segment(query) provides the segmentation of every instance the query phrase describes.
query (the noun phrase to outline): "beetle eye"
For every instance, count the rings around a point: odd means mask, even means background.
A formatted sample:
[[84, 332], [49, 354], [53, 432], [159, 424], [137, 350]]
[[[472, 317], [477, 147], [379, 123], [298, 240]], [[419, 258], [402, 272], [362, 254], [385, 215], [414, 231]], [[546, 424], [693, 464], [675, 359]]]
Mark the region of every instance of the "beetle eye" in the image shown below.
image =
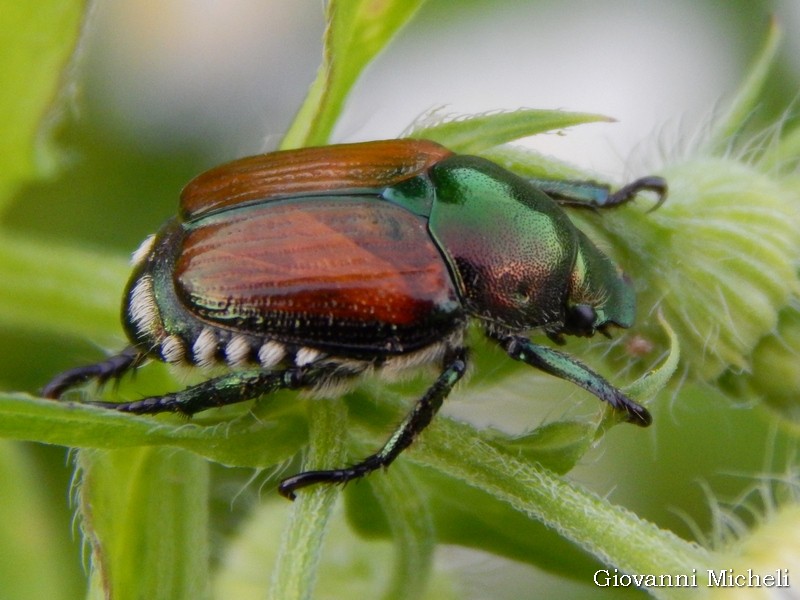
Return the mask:
[[592, 306], [585, 304], [578, 304], [570, 307], [567, 317], [567, 327], [572, 334], [577, 335], [590, 336], [594, 334], [594, 329], [597, 318], [597, 314]]

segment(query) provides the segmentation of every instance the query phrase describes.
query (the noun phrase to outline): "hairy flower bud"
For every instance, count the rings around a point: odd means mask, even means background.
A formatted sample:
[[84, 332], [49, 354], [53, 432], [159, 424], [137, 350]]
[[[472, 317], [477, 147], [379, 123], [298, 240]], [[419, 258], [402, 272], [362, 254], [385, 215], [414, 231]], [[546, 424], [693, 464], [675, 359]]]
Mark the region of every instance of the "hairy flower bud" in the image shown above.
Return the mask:
[[800, 203], [796, 194], [776, 179], [731, 158], [699, 158], [667, 168], [662, 174], [670, 185], [669, 199], [657, 210], [646, 214], [646, 203], [592, 219], [596, 238], [605, 238], [637, 286], [638, 317], [633, 333], [647, 340], [664, 340], [655, 316], [658, 308], [676, 333], [682, 350], [681, 369], [692, 379], [710, 382], [727, 373], [751, 373], [757, 347], [776, 334], [778, 316], [800, 292], [797, 264], [800, 253]]

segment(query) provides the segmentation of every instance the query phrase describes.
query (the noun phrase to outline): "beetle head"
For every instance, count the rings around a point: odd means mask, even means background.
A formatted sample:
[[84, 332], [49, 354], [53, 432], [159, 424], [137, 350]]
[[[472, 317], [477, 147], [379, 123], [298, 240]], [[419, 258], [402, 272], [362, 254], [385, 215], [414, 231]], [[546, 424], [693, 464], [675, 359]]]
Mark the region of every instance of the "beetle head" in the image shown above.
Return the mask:
[[579, 243], [566, 302], [563, 328], [557, 333], [588, 337], [599, 331], [608, 337], [607, 329], [611, 325], [627, 328], [633, 324], [635, 312], [635, 298], [632, 282], [616, 265], [579, 231]]

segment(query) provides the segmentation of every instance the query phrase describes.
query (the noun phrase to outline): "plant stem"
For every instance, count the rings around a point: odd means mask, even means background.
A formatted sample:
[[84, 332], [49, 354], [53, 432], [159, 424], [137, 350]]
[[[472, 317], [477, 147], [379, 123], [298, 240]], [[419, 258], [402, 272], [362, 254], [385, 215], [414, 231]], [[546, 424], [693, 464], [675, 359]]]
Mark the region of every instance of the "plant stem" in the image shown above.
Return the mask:
[[[325, 533], [340, 488], [330, 485], [318, 485], [299, 492], [284, 532], [269, 591], [268, 598], [275, 600], [306, 600], [311, 598]], [[341, 432], [346, 430], [346, 408], [342, 400], [325, 399], [318, 401], [309, 401], [309, 452], [303, 466], [304, 470], [316, 470], [342, 464], [343, 458], [344, 440]]]

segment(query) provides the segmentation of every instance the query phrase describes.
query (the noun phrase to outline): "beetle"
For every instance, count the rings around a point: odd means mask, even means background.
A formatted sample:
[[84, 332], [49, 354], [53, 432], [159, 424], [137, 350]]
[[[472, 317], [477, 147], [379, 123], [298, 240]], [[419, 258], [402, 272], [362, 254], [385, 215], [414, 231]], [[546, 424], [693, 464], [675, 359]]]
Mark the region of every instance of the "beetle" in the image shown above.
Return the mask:
[[432, 141], [403, 139], [281, 151], [237, 160], [200, 174], [182, 190], [179, 212], [133, 254], [133, 271], [124, 295], [122, 321], [131, 346], [99, 363], [62, 372], [46, 385], [41, 395], [55, 399], [77, 384], [119, 377], [150, 359], [199, 367], [227, 365], [227, 372], [174, 393], [126, 402], [87, 402], [94, 405], [129, 413], [177, 412], [187, 414], [259, 397], [279, 389], [318, 389], [354, 378], [369, 370], [393, 372], [429, 364], [439, 365], [438, 377], [379, 451], [351, 467], [299, 473], [280, 482], [279, 493], [293, 500], [297, 489], [316, 483], [343, 483], [389, 465], [426, 427], [467, 368], [466, 326], [475, 321], [510, 357], [582, 387], [624, 414], [627, 422], [649, 426], [651, 415], [601, 376], [566, 353], [532, 342], [526, 333], [538, 329], [559, 345], [566, 335], [587, 336], [633, 325], [635, 301], [631, 280], [570, 221], [561, 204], [599, 209], [620, 206], [644, 190], [656, 192], [659, 205], [666, 198], [667, 184], [661, 177], [642, 177], [614, 193], [597, 183], [527, 180], [484, 158], [456, 154]]

